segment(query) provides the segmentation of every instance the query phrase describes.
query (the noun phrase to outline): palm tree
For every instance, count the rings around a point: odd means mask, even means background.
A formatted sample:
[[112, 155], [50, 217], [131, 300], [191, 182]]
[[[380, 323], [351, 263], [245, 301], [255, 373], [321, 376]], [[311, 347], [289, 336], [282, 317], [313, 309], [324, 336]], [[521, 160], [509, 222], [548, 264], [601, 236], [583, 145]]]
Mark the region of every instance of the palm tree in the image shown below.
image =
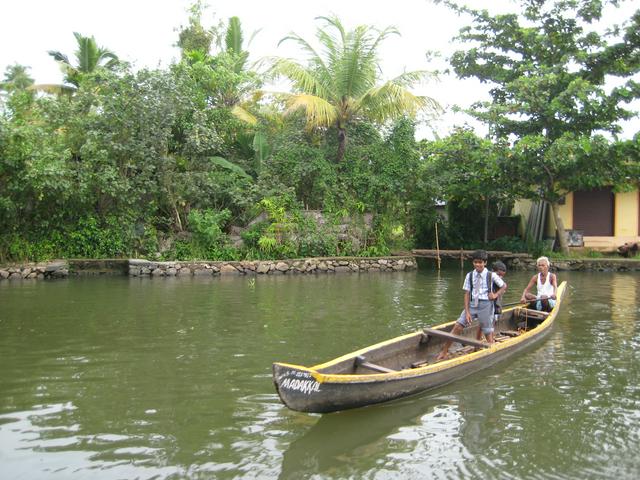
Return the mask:
[[361, 118], [382, 122], [406, 115], [415, 116], [419, 110], [426, 109], [435, 113], [441, 110], [439, 104], [430, 97], [414, 95], [409, 91], [410, 87], [428, 77], [430, 73], [423, 71], [407, 72], [379, 85], [379, 62], [377, 50], [383, 40], [391, 35], [400, 33], [392, 26], [381, 31], [364, 24], [347, 33], [337, 17], [317, 17], [326, 23], [326, 28], [318, 28], [316, 36], [323, 48], [321, 55], [305, 40], [293, 32], [279, 42], [291, 40], [299, 44], [309, 57], [307, 65], [303, 65], [293, 60], [280, 58], [274, 60], [272, 71], [277, 75], [287, 77], [293, 84], [294, 93], [285, 94], [289, 112], [304, 110], [308, 128], [333, 127], [337, 128], [338, 142], [337, 162], [342, 161], [347, 141], [346, 125]]
[[16, 64], [6, 67], [4, 80], [0, 84], [0, 90], [10, 91], [17, 90], [24, 90], [31, 86], [34, 82], [33, 78], [31, 78], [28, 72], [29, 68], [16, 63]]
[[[79, 87], [82, 77], [87, 74], [94, 72], [99, 68], [103, 68], [111, 70], [115, 68], [120, 62], [116, 54], [105, 48], [97, 46], [94, 36], [86, 37], [74, 31], [74, 35], [78, 44], [78, 48], [75, 53], [77, 64], [73, 65], [65, 54], [58, 51], [50, 51], [48, 52], [59, 64], [65, 76], [64, 80], [75, 87]], [[55, 87], [65, 89], [71, 88], [67, 86], [41, 86], [38, 87]]]

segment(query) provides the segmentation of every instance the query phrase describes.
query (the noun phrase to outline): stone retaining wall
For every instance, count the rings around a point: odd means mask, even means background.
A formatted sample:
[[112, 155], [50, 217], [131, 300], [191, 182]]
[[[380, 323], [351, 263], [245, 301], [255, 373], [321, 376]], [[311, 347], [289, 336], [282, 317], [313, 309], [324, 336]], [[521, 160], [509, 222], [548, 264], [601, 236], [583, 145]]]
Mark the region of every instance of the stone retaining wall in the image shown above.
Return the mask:
[[417, 269], [417, 264], [413, 257], [399, 257], [370, 258], [354, 257], [318, 258], [269, 261], [209, 261], [187, 262], [176, 261], [168, 262], [149, 261], [140, 259], [120, 260], [79, 260], [57, 261], [46, 264], [31, 264], [22, 266], [0, 267], [0, 280], [63, 278], [72, 275], [128, 275], [132, 277], [195, 276], [262, 274], [280, 275], [285, 274], [331, 273], [348, 272], [402, 271]]
[[44, 264], [30, 264], [19, 266], [14, 266], [0, 267], [0, 280], [36, 279], [63, 278], [69, 276], [69, 267], [67, 261], [57, 261]]
[[[551, 271], [605, 271], [609, 272], [618, 271], [640, 271], [640, 260], [619, 258], [620, 259], [610, 258], [596, 258], [592, 259], [581, 259], [559, 260], [551, 259]], [[516, 258], [506, 263], [509, 267], [515, 270], [536, 270], [536, 258]]]
[[[380, 257], [378, 258], [344, 257], [298, 259], [291, 260], [218, 262], [210, 261], [188, 262], [160, 262], [137, 259], [123, 260], [63, 260], [42, 264], [30, 264], [19, 266], [0, 266], [0, 280], [41, 279], [65, 278], [70, 275], [127, 275], [134, 277], [190, 276], [264, 274], [278, 275], [289, 274], [394, 271], [414, 270], [418, 267], [415, 258], [410, 256]], [[640, 271], [640, 260], [630, 259], [599, 259], [552, 260], [552, 270], [563, 271]], [[506, 262], [510, 270], [536, 270], [535, 258], [515, 258]]]
[[191, 275], [198, 276], [236, 274], [240, 275], [249, 274], [269, 274], [273, 275], [286, 274], [330, 273], [347, 272], [392, 271], [402, 271], [415, 269], [417, 265], [415, 259], [407, 257], [364, 258], [358, 257], [339, 257], [335, 258], [319, 258], [265, 261], [195, 262], [156, 262], [144, 260], [129, 260], [129, 276], [176, 276]]

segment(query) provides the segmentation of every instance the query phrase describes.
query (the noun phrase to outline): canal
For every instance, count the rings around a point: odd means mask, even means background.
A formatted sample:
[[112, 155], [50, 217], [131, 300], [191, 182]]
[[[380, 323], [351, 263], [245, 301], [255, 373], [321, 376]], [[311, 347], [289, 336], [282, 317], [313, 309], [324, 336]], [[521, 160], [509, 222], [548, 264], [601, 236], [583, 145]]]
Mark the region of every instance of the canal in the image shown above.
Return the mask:
[[[119, 277], [73, 278], [56, 281], [0, 282], [0, 477], [10, 479], [283, 479], [540, 478], [569, 479], [636, 478], [640, 468], [640, 273], [560, 272], [560, 279], [569, 281], [568, 296], [551, 335], [543, 344], [501, 364], [437, 390], [392, 403], [322, 416], [289, 411], [279, 401], [271, 382], [271, 363], [277, 361], [311, 365], [403, 333], [454, 319], [462, 309], [462, 272], [453, 264], [438, 273], [431, 263], [421, 263], [418, 272], [282, 276], [146, 279]], [[506, 301], [517, 300], [532, 272], [508, 272]]]

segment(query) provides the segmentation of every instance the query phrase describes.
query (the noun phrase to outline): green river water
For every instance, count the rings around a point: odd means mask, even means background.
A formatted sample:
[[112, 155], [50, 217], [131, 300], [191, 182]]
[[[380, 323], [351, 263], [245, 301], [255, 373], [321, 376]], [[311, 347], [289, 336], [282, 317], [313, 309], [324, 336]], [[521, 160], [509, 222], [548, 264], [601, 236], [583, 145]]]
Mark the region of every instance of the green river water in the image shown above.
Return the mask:
[[[463, 479], [636, 479], [640, 472], [640, 273], [560, 273], [560, 279], [569, 281], [568, 295], [551, 334], [543, 344], [501, 364], [431, 392], [387, 404], [326, 415], [291, 412], [279, 402], [270, 377], [274, 360], [311, 365], [400, 334], [454, 319], [462, 309], [462, 272], [453, 265], [437, 273], [431, 263], [421, 263], [418, 272], [322, 275], [146, 279], [119, 277], [71, 278], [67, 280], [0, 282], [0, 479], [9, 479], [385, 479], [440, 478]], [[517, 299], [532, 272], [509, 272], [506, 301]]]

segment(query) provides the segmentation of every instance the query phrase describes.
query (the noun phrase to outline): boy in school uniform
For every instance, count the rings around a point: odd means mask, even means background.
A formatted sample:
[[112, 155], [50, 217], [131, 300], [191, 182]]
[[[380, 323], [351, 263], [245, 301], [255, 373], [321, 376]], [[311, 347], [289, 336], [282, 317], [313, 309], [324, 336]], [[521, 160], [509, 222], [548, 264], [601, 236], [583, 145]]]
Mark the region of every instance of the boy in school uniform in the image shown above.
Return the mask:
[[[503, 261], [498, 260], [492, 264], [491, 268], [505, 283], [505, 291], [508, 286], [504, 280], [507, 270], [507, 268]], [[502, 312], [502, 298], [504, 293], [503, 289], [503, 293], [498, 295], [493, 301], [494, 305], [494, 329], [496, 325]], [[481, 340], [483, 334], [481, 326], [479, 324], [476, 339]], [[492, 280], [492, 287], [491, 292], [496, 292], [499, 290], [499, 286], [494, 282]]]
[[[488, 343], [494, 343], [494, 300], [502, 295], [506, 289], [506, 284], [497, 273], [488, 271], [486, 267], [488, 256], [486, 250], [476, 250], [472, 255], [474, 270], [467, 274], [463, 285], [464, 295], [464, 310], [450, 332], [455, 335], [460, 335], [466, 326], [471, 325], [473, 319], [478, 319], [481, 331], [486, 338]], [[448, 358], [448, 351], [452, 342], [447, 340], [436, 360], [443, 360]], [[498, 286], [498, 290], [493, 292], [492, 283]]]

